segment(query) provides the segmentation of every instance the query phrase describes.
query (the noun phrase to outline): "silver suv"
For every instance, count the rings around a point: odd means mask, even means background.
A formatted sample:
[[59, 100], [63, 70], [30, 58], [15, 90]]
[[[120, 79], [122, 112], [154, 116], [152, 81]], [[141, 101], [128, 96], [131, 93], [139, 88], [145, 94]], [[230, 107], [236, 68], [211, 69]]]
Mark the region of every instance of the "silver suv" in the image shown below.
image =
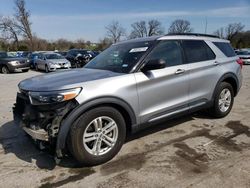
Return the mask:
[[20, 82], [16, 103], [14, 107], [14, 119], [21, 125], [25, 132], [38, 142], [40, 146], [49, 146], [54, 147], [55, 154], [60, 159], [69, 150], [81, 165], [95, 165], [103, 163], [113, 158], [118, 152], [124, 143], [127, 133], [134, 132], [153, 122], [206, 108], [210, 109], [212, 115], [218, 118], [226, 116], [231, 110], [234, 100], [241, 86], [242, 78], [242, 62], [235, 54], [229, 42], [209, 35], [194, 34], [170, 35], [131, 40], [114, 44], [88, 63], [84, 68], [34, 77]]

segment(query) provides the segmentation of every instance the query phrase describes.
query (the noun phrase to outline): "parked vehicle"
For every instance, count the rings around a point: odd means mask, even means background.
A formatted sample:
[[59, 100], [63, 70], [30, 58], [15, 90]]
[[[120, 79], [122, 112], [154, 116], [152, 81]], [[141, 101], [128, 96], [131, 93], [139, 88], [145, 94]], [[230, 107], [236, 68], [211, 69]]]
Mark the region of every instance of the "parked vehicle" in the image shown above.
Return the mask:
[[7, 52], [0, 52], [0, 67], [1, 73], [6, 74], [13, 72], [25, 72], [29, 71], [29, 64], [27, 60], [28, 59], [15, 57], [9, 56], [8, 56]]
[[67, 147], [80, 164], [95, 165], [103, 163], [113, 158], [118, 152], [124, 143], [127, 133], [135, 132], [154, 122], [203, 109], [208, 108], [214, 117], [221, 118], [227, 115], [231, 110], [234, 100], [241, 86], [242, 78], [242, 61], [237, 57], [228, 41], [207, 35], [195, 34], [187, 34], [183, 35], [170, 35], [136, 39], [114, 44], [88, 63], [84, 68], [55, 74], [39, 76], [22, 81], [18, 85], [21, 92], [17, 94], [17, 100], [13, 111], [16, 122], [21, 122], [24, 130], [34, 139], [39, 140], [55, 147], [56, 156], [59, 158], [63, 157]]
[[30, 53], [27, 58], [28, 58], [28, 60], [30, 64], [30, 68], [33, 68], [31, 69], [35, 68], [35, 67], [34, 63], [37, 58], [38, 60], [38, 57], [39, 53], [37, 52], [32, 52], [34, 53]]
[[250, 64], [250, 51], [238, 51], [237, 54], [238, 55], [241, 60], [242, 58], [243, 64], [247, 64], [245, 65]]
[[29, 54], [33, 53], [29, 51], [18, 51], [16, 54], [17, 57], [27, 58], [29, 55]]
[[66, 59], [67, 59], [71, 62], [71, 66], [77, 68], [83, 67], [83, 66], [96, 56], [92, 51], [83, 49], [72, 49], [67, 52]]
[[67, 51], [57, 51], [59, 52], [55, 52], [63, 56], [64, 57], [66, 57], [67, 53]]
[[69, 61], [59, 54], [50, 52], [47, 52], [43, 53], [39, 53], [37, 59], [34, 60], [34, 65], [36, 70], [43, 70], [48, 73], [48, 72], [52, 71], [56, 71], [58, 69], [67, 69], [71, 68], [71, 65]]

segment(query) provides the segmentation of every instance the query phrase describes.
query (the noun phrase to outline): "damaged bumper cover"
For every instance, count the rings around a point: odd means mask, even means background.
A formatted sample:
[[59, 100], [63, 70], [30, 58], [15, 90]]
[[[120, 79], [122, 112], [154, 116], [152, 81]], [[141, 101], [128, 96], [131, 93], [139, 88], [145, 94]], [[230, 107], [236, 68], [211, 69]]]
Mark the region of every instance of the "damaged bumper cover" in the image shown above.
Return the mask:
[[43, 105], [32, 105], [29, 98], [28, 92], [22, 91], [21, 93], [17, 93], [16, 102], [14, 105], [13, 110], [14, 122], [24, 130], [27, 134], [33, 138], [33, 140], [46, 142], [50, 147], [54, 147], [56, 143], [58, 134], [60, 127], [61, 123], [70, 111], [79, 104], [74, 100], [65, 101], [60, 103], [49, 104]]

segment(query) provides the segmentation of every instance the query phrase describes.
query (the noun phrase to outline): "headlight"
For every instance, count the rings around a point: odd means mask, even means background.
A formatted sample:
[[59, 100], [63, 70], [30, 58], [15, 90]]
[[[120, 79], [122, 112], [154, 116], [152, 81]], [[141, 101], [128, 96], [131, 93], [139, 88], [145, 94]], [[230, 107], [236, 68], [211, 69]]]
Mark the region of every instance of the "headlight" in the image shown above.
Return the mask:
[[78, 96], [78, 95], [81, 91], [81, 88], [74, 88], [76, 89], [62, 90], [58, 91], [44, 92], [29, 92], [29, 96], [30, 100], [33, 105], [44, 104], [58, 103], [61, 102], [73, 99]]
[[55, 63], [51, 62], [49, 62], [49, 65], [55, 65]]
[[21, 63], [18, 61], [10, 61], [9, 64], [11, 64], [13, 66], [19, 65]]

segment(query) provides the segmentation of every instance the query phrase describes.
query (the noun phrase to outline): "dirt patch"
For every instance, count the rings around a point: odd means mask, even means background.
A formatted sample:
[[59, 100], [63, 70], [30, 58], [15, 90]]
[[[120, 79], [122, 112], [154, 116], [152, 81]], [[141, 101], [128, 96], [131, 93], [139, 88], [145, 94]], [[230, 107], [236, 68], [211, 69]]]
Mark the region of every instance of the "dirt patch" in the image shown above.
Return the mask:
[[195, 173], [201, 173], [207, 171], [208, 167], [208, 163], [209, 159], [206, 153], [197, 153], [195, 149], [191, 148], [186, 144], [183, 142], [179, 143], [175, 143], [174, 146], [175, 147], [179, 148], [178, 149], [175, 153], [176, 153], [176, 155], [183, 159], [184, 159], [184, 161], [176, 158], [175, 156], [173, 159], [176, 164], [180, 169], [184, 169]]
[[70, 169], [69, 172], [75, 174], [73, 175], [72, 175], [62, 180], [55, 182], [49, 182], [52, 180], [47, 180], [49, 181], [45, 183], [43, 182], [40, 183], [44, 183], [39, 187], [41, 188], [58, 187], [62, 186], [63, 185], [71, 182], [75, 182], [79, 180], [81, 180], [90, 175], [96, 172], [91, 168], [82, 168], [80, 169]]
[[128, 172], [125, 172], [121, 173], [111, 178], [110, 178], [106, 181], [102, 182], [97, 185], [97, 188], [104, 188], [117, 187], [121, 188], [119, 187], [128, 187], [131, 182], [131, 179], [129, 179], [128, 174]]
[[54, 175], [50, 176], [49, 176], [41, 180], [41, 183], [48, 182], [49, 182], [55, 179], [57, 177]]
[[110, 162], [103, 165], [102, 164], [101, 170], [101, 174], [103, 175], [107, 175], [111, 174], [125, 170], [130, 170], [135, 169], [133, 170], [138, 170], [142, 167], [146, 160], [145, 157], [146, 153], [142, 152], [144, 153], [132, 154], [130, 154], [123, 156], [116, 160]]

